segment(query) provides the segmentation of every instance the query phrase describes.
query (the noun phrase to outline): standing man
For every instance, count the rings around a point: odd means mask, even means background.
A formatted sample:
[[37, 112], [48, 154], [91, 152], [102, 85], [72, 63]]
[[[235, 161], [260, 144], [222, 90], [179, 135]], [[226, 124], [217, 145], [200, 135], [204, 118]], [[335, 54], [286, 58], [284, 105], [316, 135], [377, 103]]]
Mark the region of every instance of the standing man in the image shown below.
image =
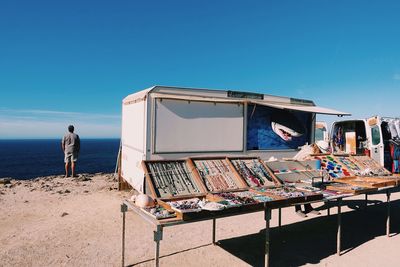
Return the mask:
[[74, 126], [69, 124], [68, 129], [68, 133], [66, 133], [62, 139], [62, 148], [64, 152], [65, 156], [64, 160], [65, 164], [65, 177], [68, 177], [68, 172], [70, 162], [71, 164], [71, 173], [72, 177], [75, 177], [75, 166], [78, 156], [80, 149], [80, 139], [78, 135], [74, 133]]

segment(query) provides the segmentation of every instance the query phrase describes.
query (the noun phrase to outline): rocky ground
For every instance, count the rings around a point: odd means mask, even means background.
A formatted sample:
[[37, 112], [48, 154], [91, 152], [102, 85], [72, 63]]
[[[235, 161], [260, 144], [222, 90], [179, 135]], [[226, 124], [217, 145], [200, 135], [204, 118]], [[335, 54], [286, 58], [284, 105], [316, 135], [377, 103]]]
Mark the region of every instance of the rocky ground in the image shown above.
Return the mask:
[[[121, 266], [121, 246], [122, 216], [120, 210], [122, 200], [130, 197], [134, 192], [121, 192], [117, 190], [117, 183], [112, 174], [102, 174], [82, 174], [75, 178], [58, 176], [42, 177], [28, 181], [10, 180], [6, 179], [0, 180], [0, 266]], [[337, 225], [336, 208], [331, 208], [331, 216], [327, 216], [327, 205], [320, 203], [314, 205], [323, 215], [309, 215], [305, 220], [296, 215], [293, 206], [282, 210], [282, 228], [277, 227], [278, 221], [277, 210], [273, 210], [271, 225], [271, 266], [399, 266], [398, 253], [400, 246], [400, 199], [400, 193], [392, 193], [391, 237], [387, 239], [385, 232], [387, 208], [384, 193], [369, 196], [368, 207], [364, 208], [364, 196], [352, 197], [344, 201], [342, 220], [342, 245], [343, 253], [340, 257], [336, 255], [336, 229]], [[216, 246], [211, 245], [212, 221], [206, 221], [165, 228], [161, 245], [161, 266], [263, 266], [264, 229], [265, 225], [262, 212], [217, 220], [217, 238], [220, 243]], [[126, 266], [154, 266], [154, 249], [153, 234], [154, 228], [132, 212], [128, 212], [126, 218]]]

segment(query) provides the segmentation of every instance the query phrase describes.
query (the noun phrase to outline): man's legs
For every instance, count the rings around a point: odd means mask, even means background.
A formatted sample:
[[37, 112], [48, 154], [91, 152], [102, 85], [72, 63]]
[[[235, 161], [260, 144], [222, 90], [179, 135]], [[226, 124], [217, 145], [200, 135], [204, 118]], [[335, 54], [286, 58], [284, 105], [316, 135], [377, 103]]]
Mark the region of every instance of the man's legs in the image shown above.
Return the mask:
[[71, 161], [71, 176], [74, 177], [75, 177], [75, 162], [73, 161]]
[[67, 160], [66, 160], [65, 165], [65, 177], [68, 177], [69, 161]]

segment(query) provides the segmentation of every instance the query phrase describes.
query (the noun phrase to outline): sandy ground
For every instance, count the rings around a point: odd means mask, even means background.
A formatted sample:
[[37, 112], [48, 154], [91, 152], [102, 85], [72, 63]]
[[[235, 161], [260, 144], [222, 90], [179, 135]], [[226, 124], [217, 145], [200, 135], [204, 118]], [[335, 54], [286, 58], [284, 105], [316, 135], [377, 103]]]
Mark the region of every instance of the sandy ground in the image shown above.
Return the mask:
[[[96, 175], [81, 175], [78, 179], [57, 177], [38, 178], [32, 181], [12, 181], [11, 185], [0, 185], [0, 266], [121, 266], [121, 240], [122, 218], [120, 206], [123, 199], [130, 196], [130, 192], [118, 192], [112, 175], [98, 174]], [[293, 207], [282, 209], [282, 227], [278, 229], [278, 211], [274, 210], [272, 215], [271, 250], [271, 266], [400, 266], [400, 214], [400, 192], [392, 194], [391, 238], [387, 238], [385, 234], [387, 207], [385, 203], [386, 194], [369, 195], [368, 208], [364, 208], [364, 196], [353, 197], [344, 201], [342, 221], [343, 221], [343, 253], [340, 257], [336, 255], [336, 208], [331, 208], [331, 216], [327, 216], [326, 206], [321, 203], [313, 205], [322, 211], [322, 215], [310, 215], [304, 219], [295, 215]], [[165, 228], [161, 248], [160, 266], [263, 266], [264, 221], [262, 212], [256, 213], [217, 220], [217, 237], [219, 244], [215, 246], [211, 245], [212, 221], [207, 221]], [[154, 266], [153, 228], [132, 212], [128, 212], [126, 224], [127, 232], [125, 265], [130, 266]]]

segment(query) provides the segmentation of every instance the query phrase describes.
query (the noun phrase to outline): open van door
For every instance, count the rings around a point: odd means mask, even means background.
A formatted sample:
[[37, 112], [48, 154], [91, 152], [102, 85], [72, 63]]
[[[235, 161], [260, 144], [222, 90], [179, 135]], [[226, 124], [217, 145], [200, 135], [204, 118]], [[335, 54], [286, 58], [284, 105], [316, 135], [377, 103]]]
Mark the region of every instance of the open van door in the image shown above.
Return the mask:
[[379, 163], [383, 166], [384, 166], [384, 144], [381, 127], [381, 121], [380, 117], [376, 116], [369, 118], [366, 121], [367, 133], [369, 146], [370, 150], [370, 157]]
[[323, 140], [322, 141], [330, 142], [329, 141], [329, 134], [328, 130], [327, 123], [323, 121], [317, 121], [315, 127], [315, 142]]

